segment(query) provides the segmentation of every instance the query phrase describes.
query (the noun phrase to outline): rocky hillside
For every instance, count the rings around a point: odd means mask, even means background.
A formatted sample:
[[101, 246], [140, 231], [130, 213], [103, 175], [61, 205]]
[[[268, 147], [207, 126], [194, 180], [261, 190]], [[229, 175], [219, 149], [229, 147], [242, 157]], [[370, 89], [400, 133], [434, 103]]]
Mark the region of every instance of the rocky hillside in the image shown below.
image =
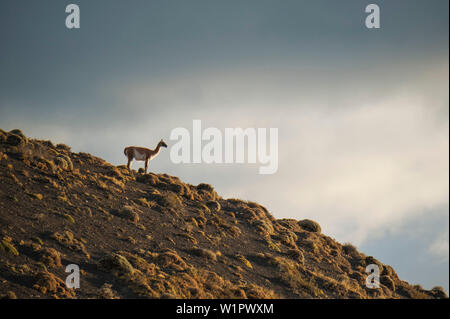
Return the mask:
[[[447, 296], [439, 286], [429, 291], [401, 280], [393, 269], [370, 256], [365, 255], [349, 244], [343, 245], [322, 233], [318, 224], [310, 220], [275, 219], [266, 208], [256, 203], [235, 199], [224, 199], [208, 184], [190, 185], [173, 176], [130, 172], [123, 166], [116, 167], [97, 157], [84, 153], [72, 153], [70, 147], [48, 141], [29, 139], [19, 130], [8, 132], [0, 130], [0, 296], [8, 298], [271, 298], [442, 298]], [[81, 288], [69, 290], [65, 285], [65, 266], [69, 264], [78, 264], [81, 270]], [[374, 262], [381, 268], [381, 289], [367, 289], [365, 267]]]

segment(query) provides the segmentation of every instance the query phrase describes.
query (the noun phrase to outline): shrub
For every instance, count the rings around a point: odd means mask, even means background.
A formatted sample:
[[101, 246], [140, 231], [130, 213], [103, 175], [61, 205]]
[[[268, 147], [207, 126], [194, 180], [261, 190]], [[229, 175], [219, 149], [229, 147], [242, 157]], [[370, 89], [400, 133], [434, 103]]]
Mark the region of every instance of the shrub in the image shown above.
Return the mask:
[[211, 185], [203, 183], [201, 183], [196, 187], [197, 191], [195, 198], [202, 201], [212, 200], [216, 200], [219, 196], [218, 195]]
[[160, 182], [157, 176], [151, 173], [148, 174], [145, 174], [137, 176], [136, 179], [137, 182], [144, 183], [151, 185], [155, 185]]
[[206, 204], [207, 207], [213, 212], [219, 212], [221, 208], [220, 204], [218, 203], [220, 202], [214, 201], [208, 201]]
[[43, 195], [39, 193], [36, 193], [32, 194], [33, 197], [39, 200], [42, 200], [43, 199]]
[[199, 183], [201, 184], [197, 185], [197, 190], [204, 190], [208, 192], [213, 192], [214, 190], [214, 189], [211, 185], [204, 183]]
[[90, 256], [85, 247], [85, 245], [74, 237], [73, 233], [68, 230], [65, 231], [61, 233], [57, 232], [56, 232], [50, 235], [50, 239], [51, 238], [55, 240], [60, 244], [65, 247], [66, 247], [71, 250], [83, 253], [89, 260]]
[[43, 245], [44, 244], [42, 240], [43, 239], [41, 239], [38, 237], [33, 237], [32, 240], [37, 243], [41, 245]]
[[7, 135], [4, 131], [0, 130], [0, 143], [4, 143], [6, 141], [7, 137]]
[[294, 233], [288, 230], [284, 230], [286, 231], [282, 231], [279, 235], [276, 236], [279, 241], [284, 244], [293, 248], [297, 248], [296, 242], [298, 239], [297, 235]]
[[230, 236], [235, 237], [239, 237], [242, 233], [239, 227], [235, 226], [229, 226], [228, 224], [224, 226], [223, 227]]
[[293, 219], [280, 219], [276, 221], [276, 225], [278, 225], [282, 226], [282, 227], [294, 232], [301, 232], [302, 230], [302, 229], [299, 225], [297, 220]]
[[316, 254], [319, 252], [319, 248], [317, 244], [314, 240], [309, 239], [309, 240], [302, 241], [303, 247], [304, 247], [313, 253]]
[[12, 146], [23, 146], [27, 141], [25, 136], [18, 130], [13, 130], [8, 134], [6, 139], [6, 143]]
[[68, 152], [72, 151], [71, 150], [71, 146], [70, 148], [68, 145], [60, 143], [61, 144], [57, 144], [56, 147], [57, 149], [62, 150]]
[[266, 242], [269, 249], [277, 252], [281, 252], [280, 245], [279, 243], [275, 243], [270, 239], [266, 239]]
[[57, 153], [56, 152], [54, 149], [55, 149], [55, 146], [52, 141], [48, 140], [43, 140], [39, 143], [41, 143], [41, 145], [45, 146], [50, 149], [48, 150], [50, 154], [53, 152]]
[[138, 198], [136, 201], [136, 202], [145, 207], [150, 208], [154, 205], [154, 202], [150, 202], [145, 198]]
[[73, 164], [71, 160], [67, 155], [59, 154], [54, 158], [54, 164], [58, 166], [64, 170], [73, 170]]
[[44, 263], [47, 266], [53, 268], [60, 267], [62, 266], [61, 261], [61, 255], [56, 249], [52, 248], [44, 248], [40, 253], [40, 261]]
[[299, 221], [298, 224], [301, 228], [307, 231], [312, 232], [320, 233], [321, 232], [321, 228], [319, 224], [316, 222], [308, 219], [304, 219]]
[[196, 256], [203, 257], [210, 260], [215, 261], [217, 260], [217, 256], [216, 253], [210, 250], [201, 248], [194, 248], [190, 250], [191, 253]]
[[99, 294], [100, 292], [100, 297], [103, 299], [119, 299], [115, 292], [112, 288], [112, 285], [107, 283], [105, 283], [100, 289]]
[[71, 216], [72, 215], [66, 214], [61, 215], [67, 220], [72, 223], [75, 223], [75, 219]]
[[7, 291], [5, 295], [0, 297], [2, 299], [17, 299], [17, 296], [14, 291]]
[[49, 293], [61, 295], [61, 297], [68, 298], [74, 298], [74, 292], [69, 289], [65, 289], [66, 285], [62, 280], [51, 273], [47, 271], [43, 271], [38, 273], [36, 277], [36, 283], [32, 286], [39, 291], [44, 294]]
[[448, 297], [443, 287], [439, 286], [436, 286], [432, 288], [431, 293], [438, 298], [444, 299], [448, 299]]
[[175, 194], [171, 193], [167, 193], [164, 197], [163, 195], [163, 201], [164, 205], [162, 206], [168, 207], [179, 208], [182, 204], [182, 202], [180, 198]]
[[264, 219], [260, 219], [256, 220], [253, 220], [251, 223], [256, 229], [262, 233], [267, 235], [271, 235], [274, 234], [274, 229], [271, 223], [268, 221]]
[[125, 257], [114, 252], [111, 256], [106, 256], [99, 261], [99, 269], [110, 272], [116, 276], [132, 275], [135, 271], [134, 267], [130, 263]]
[[186, 270], [188, 266], [187, 265], [184, 260], [180, 257], [176, 251], [170, 250], [168, 250], [162, 253], [161, 253], [155, 258], [157, 263], [161, 265], [162, 267], [171, 269], [177, 271], [182, 271]]
[[247, 268], [252, 269], [253, 269], [253, 267], [251, 263], [242, 255], [238, 254], [237, 256], [236, 254], [236, 259], [243, 263]]
[[134, 211], [133, 207], [129, 206], [125, 206], [118, 212], [118, 216], [122, 218], [126, 219], [134, 223], [138, 223], [140, 219], [139, 216], [139, 214]]
[[380, 277], [380, 283], [384, 285], [390, 289], [391, 291], [395, 291], [396, 287], [394, 282], [391, 278], [391, 277], [385, 275]]
[[4, 237], [0, 243], [0, 251], [5, 251], [14, 255], [17, 256], [20, 254], [11, 242], [11, 238], [7, 237]]
[[314, 277], [307, 278], [302, 275], [300, 265], [282, 257], [273, 257], [269, 258], [269, 262], [277, 267], [277, 272], [279, 276], [280, 281], [292, 288], [297, 295], [301, 295], [302, 293], [307, 292], [313, 296], [316, 297], [320, 296], [322, 292], [317, 286], [314, 281]]
[[379, 267], [379, 272], [382, 273], [383, 273], [383, 267], [382, 263], [377, 260], [372, 256], [367, 256], [365, 259], [365, 265], [367, 266], [371, 264], [375, 264], [376, 265]]
[[267, 288], [258, 286], [253, 284], [248, 284], [248, 285], [244, 287], [244, 291], [247, 298], [252, 299], [275, 299], [276, 297], [275, 293]]
[[23, 138], [27, 138], [26, 137], [20, 129], [14, 129], [12, 130], [8, 133], [13, 134], [14, 134], [19, 136]]
[[343, 248], [344, 253], [351, 256], [359, 256], [359, 253], [356, 247], [350, 243], [344, 243]]
[[304, 257], [303, 253], [300, 250], [296, 249], [289, 249], [286, 254], [288, 256], [295, 261], [301, 264], [305, 263], [304, 262]]

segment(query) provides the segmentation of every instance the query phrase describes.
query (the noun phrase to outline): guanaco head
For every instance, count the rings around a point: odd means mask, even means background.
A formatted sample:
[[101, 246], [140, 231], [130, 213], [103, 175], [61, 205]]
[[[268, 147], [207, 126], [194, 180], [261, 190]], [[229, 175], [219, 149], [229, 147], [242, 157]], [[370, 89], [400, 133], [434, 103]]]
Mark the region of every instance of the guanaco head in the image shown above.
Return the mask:
[[167, 148], [167, 145], [163, 140], [162, 138], [161, 141], [159, 143], [160, 146]]

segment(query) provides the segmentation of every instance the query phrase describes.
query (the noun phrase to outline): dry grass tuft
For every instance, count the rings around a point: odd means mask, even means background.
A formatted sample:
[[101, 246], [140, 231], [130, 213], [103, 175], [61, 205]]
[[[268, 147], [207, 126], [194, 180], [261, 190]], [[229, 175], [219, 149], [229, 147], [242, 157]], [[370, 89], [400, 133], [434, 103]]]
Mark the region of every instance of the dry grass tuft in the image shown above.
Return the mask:
[[208, 201], [207, 203], [206, 201], [206, 205], [210, 210], [212, 212], [219, 212], [221, 209], [221, 204], [220, 206], [219, 202], [215, 201]]
[[4, 237], [0, 243], [0, 251], [4, 251], [16, 256], [20, 255], [19, 254], [18, 250], [16, 248], [12, 243], [12, 239], [9, 237]]
[[53, 297], [58, 298], [72, 298], [75, 296], [73, 290], [65, 288], [65, 283], [59, 278], [53, 274], [47, 271], [39, 272], [35, 278], [35, 283], [33, 286], [34, 289], [39, 290], [43, 294], [52, 294]]
[[51, 238], [55, 240], [64, 247], [65, 247], [72, 251], [79, 252], [80, 252], [89, 259], [90, 255], [87, 251], [85, 246], [84, 243], [79, 240], [75, 238], [72, 232], [68, 230], [65, 231], [60, 233], [61, 232], [56, 232], [50, 235], [50, 239]]
[[40, 251], [40, 261], [50, 268], [57, 268], [62, 266], [61, 261], [61, 255], [56, 249], [52, 248], [45, 248]]
[[242, 255], [238, 254], [237, 256], [236, 254], [236, 259], [243, 263], [247, 268], [252, 269], [253, 269], [253, 267], [251, 263]]

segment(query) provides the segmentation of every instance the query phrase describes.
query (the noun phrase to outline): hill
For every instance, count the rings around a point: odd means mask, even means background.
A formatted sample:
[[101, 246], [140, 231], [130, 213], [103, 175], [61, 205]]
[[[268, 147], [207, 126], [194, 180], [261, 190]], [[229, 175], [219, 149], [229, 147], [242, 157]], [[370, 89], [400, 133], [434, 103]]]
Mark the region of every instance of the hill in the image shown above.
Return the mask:
[[[426, 290], [418, 285], [413, 286], [400, 279], [392, 267], [360, 252], [350, 244], [343, 245], [322, 233], [319, 225], [312, 220], [275, 219], [265, 207], [253, 202], [221, 198], [210, 184], [190, 185], [173, 176], [129, 171], [123, 166], [114, 166], [102, 159], [85, 153], [74, 153], [64, 144], [55, 145], [50, 141], [29, 139], [19, 129], [8, 132], [0, 130], [0, 296], [8, 298], [269, 298], [447, 298], [441, 287]], [[64, 267], [70, 264], [78, 264], [81, 270], [81, 289], [68, 289], [64, 283], [67, 274]], [[381, 288], [367, 289], [365, 268], [370, 264], [377, 264], [381, 272]]]

